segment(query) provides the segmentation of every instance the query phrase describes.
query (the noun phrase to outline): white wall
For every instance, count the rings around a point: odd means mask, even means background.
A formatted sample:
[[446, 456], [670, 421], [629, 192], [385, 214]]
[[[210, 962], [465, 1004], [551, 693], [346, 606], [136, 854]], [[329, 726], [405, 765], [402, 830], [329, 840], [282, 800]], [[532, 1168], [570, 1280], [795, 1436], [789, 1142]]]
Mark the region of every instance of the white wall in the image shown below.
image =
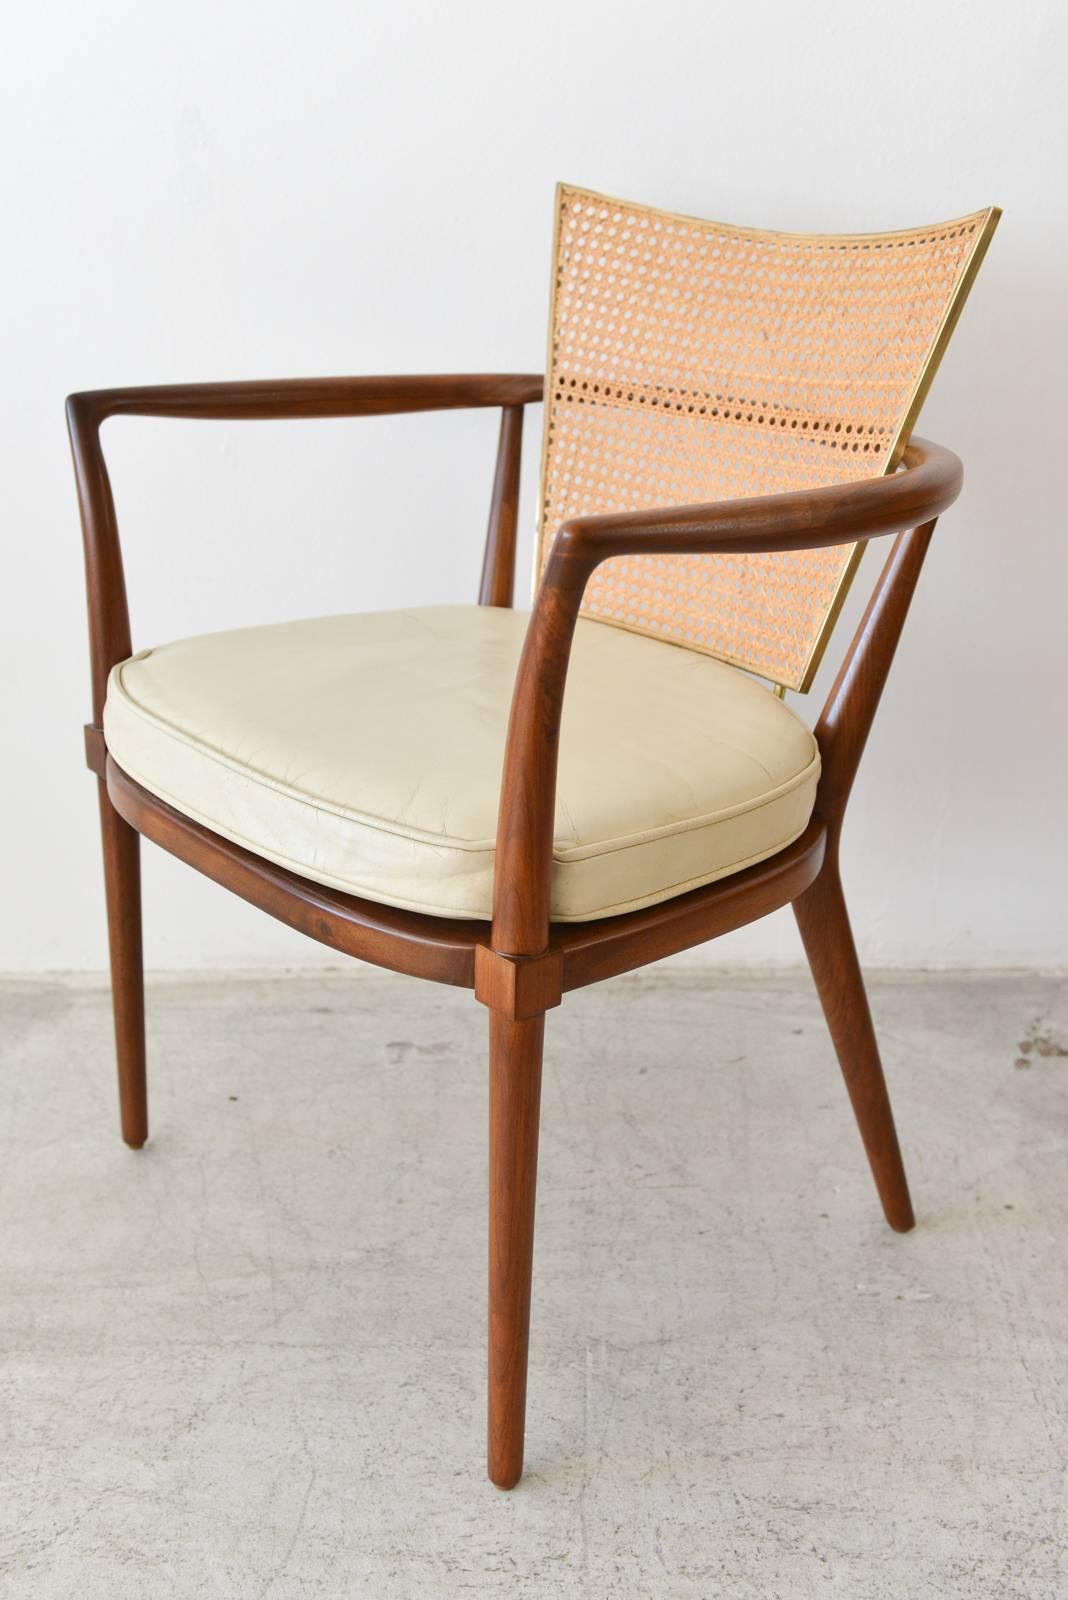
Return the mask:
[[[532, 5], [253, 0], [38, 0], [7, 17], [1, 135], [4, 197], [2, 399], [5, 603], [1, 969], [99, 968], [105, 955], [92, 781], [81, 766], [81, 726], [89, 710], [79, 539], [61, 412], [67, 390], [115, 383], [327, 373], [541, 368], [553, 181], [563, 179], [677, 210], [786, 229], [857, 230], [908, 226], [999, 202], [1006, 213], [923, 419], [923, 430], [958, 448], [967, 466], [966, 494], [941, 527], [856, 795], [846, 842], [848, 885], [865, 955], [889, 963], [1063, 963], [1065, 959], [1065, 532], [1062, 478], [1068, 231], [1064, 194], [1066, 20], [1060, 0], [902, 0], [894, 7], [809, 0], [602, 0]], [[488, 413], [381, 421], [275, 425], [114, 422], [107, 437], [124, 534], [136, 643], [292, 614], [474, 597], [497, 418]], [[325, 954], [148, 848], [147, 957], [154, 966], [322, 962]], [[796, 959], [793, 925], [785, 914], [716, 946], [716, 959]]]

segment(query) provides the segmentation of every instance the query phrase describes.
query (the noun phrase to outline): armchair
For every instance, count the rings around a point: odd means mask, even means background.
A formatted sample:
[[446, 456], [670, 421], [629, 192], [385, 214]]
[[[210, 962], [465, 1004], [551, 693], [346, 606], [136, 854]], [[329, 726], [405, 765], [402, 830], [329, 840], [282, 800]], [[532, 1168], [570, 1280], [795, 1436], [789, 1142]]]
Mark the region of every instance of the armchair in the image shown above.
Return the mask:
[[[792, 903], [887, 1220], [898, 1231], [913, 1226], [913, 1211], [839, 876], [838, 846], [847, 800], [937, 519], [959, 494], [962, 467], [952, 452], [909, 436], [923, 397], [997, 221], [996, 210], [909, 234], [820, 239], [724, 228], [564, 188], [557, 191], [552, 327], [544, 436], [538, 578], [530, 621], [512, 610], [523, 409], [544, 396], [540, 375], [347, 378], [103, 390], [72, 395], [67, 408], [85, 545], [92, 688], [85, 758], [98, 779], [123, 1139], [136, 1149], [148, 1138], [138, 839], [143, 835], [251, 903], [335, 950], [414, 976], [469, 988], [489, 1012], [489, 1477], [509, 1489], [522, 1473], [544, 1018], [567, 992], [694, 946]], [[501, 428], [478, 606], [326, 619], [184, 641], [134, 655], [116, 517], [99, 434], [107, 418], [133, 414], [196, 419], [355, 416], [464, 407], [500, 408]], [[813, 734], [780, 698], [785, 688], [807, 689], [866, 540], [896, 536]]]

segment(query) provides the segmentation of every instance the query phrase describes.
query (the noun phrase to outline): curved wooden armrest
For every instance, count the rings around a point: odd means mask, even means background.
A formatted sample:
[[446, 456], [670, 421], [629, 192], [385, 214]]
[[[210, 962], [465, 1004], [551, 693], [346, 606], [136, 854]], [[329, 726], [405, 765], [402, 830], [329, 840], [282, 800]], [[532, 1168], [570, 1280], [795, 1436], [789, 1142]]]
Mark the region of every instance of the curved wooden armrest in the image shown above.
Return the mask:
[[496, 851], [493, 947], [511, 955], [539, 955], [547, 944], [559, 730], [572, 639], [586, 584], [597, 564], [612, 557], [638, 553], [734, 553], [805, 550], [842, 544], [930, 525], [957, 498], [964, 474], [958, 457], [938, 445], [915, 438], [905, 453], [903, 470], [880, 478], [764, 497], [575, 519], [562, 525], [554, 538], [539, 588], [515, 682], [503, 770]]
[[115, 415], [216, 420], [256, 420], [372, 416], [456, 409], [500, 407], [503, 413], [502, 436], [483, 583], [485, 598], [495, 604], [510, 604], [521, 432], [522, 406], [542, 399], [543, 376], [516, 374], [337, 377], [105, 389], [71, 394], [66, 407], [83, 533], [89, 618], [94, 728], [100, 728], [110, 668], [133, 653], [121, 549], [113, 497], [100, 439], [102, 422]]
[[99, 423], [114, 414], [177, 418], [243, 420], [384, 415], [439, 410], [523, 405], [542, 399], [543, 376], [520, 374], [448, 374], [338, 377], [148, 386], [86, 391], [69, 396], [67, 406], [72, 428], [79, 422]]
[[941, 514], [958, 496], [964, 474], [959, 458], [945, 447], [915, 438], [906, 449], [903, 470], [877, 478], [774, 495], [573, 519], [561, 525], [550, 551], [545, 581], [553, 584], [553, 563], [570, 562], [592, 569], [606, 558], [635, 553], [677, 554], [794, 551], [845, 544], [919, 525]]

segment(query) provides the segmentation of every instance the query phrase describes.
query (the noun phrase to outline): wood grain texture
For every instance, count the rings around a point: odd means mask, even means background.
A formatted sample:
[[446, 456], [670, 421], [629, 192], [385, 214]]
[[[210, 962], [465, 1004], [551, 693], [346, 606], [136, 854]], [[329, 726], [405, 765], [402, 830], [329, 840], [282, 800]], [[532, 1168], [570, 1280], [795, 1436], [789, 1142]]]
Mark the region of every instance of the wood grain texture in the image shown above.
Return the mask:
[[479, 604], [507, 608], [513, 605], [524, 411], [521, 405], [503, 407], [501, 419], [498, 452], [487, 532], [479, 597]]
[[102, 728], [87, 724], [83, 729], [84, 750], [86, 765], [99, 779], [106, 779], [107, 748]]
[[906, 1232], [914, 1226], [913, 1210], [864, 983], [853, 939], [838, 870], [837, 857], [830, 857], [813, 886], [794, 903], [795, 914], [887, 1222], [897, 1231]]
[[794, 911], [887, 1221], [899, 1232], [914, 1226], [914, 1215], [873, 1023], [841, 884], [838, 847], [848, 799], [936, 525], [932, 520], [898, 535], [853, 638], [815, 729], [823, 763], [815, 814], [825, 822], [828, 842], [824, 864], [813, 884], [795, 900]]
[[168, 418], [254, 420], [386, 415], [453, 409], [524, 405], [541, 399], [544, 378], [539, 374], [437, 374], [421, 375], [352, 376], [131, 387], [86, 391], [70, 396], [67, 408], [75, 426], [121, 414]]
[[520, 1020], [541, 1014], [560, 1004], [563, 992], [563, 960], [559, 951], [548, 950], [539, 958], [510, 957], [501, 955], [483, 943], [475, 949], [475, 995], [480, 1002], [512, 1020]]
[[104, 782], [98, 781], [98, 792], [106, 898], [112, 996], [122, 1138], [131, 1148], [140, 1149], [148, 1138], [148, 1129], [139, 834], [113, 808]]
[[853, 784], [936, 526], [934, 518], [897, 535], [817, 722], [815, 734], [821, 753], [822, 768], [815, 813], [824, 818], [837, 841]]
[[522, 1475], [523, 1459], [543, 1043], [544, 1016], [514, 1022], [489, 1011], [489, 1253], [488, 1276], [488, 1418], [487, 1463], [489, 1478], [501, 1489], [512, 1489]]

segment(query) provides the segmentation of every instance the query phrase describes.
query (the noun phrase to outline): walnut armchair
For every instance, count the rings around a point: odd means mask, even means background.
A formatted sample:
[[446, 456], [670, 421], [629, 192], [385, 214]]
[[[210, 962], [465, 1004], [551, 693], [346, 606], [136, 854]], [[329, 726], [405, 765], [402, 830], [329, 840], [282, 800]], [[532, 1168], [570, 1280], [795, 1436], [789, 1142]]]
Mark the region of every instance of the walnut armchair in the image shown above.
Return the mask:
[[[900, 1232], [913, 1227], [912, 1206], [839, 876], [838, 849], [846, 804], [937, 518], [959, 494], [962, 466], [952, 453], [909, 434], [997, 220], [997, 209], [908, 234], [816, 238], [725, 228], [561, 187], [557, 194], [537, 583], [530, 620], [512, 608], [524, 407], [544, 398], [540, 375], [344, 378], [103, 390], [72, 395], [67, 407], [85, 546], [92, 681], [86, 757], [99, 789], [123, 1139], [136, 1149], [148, 1138], [138, 836], [143, 835], [259, 908], [335, 950], [409, 975], [469, 988], [489, 1012], [489, 1477], [509, 1489], [522, 1473], [544, 1015], [569, 991], [680, 952], [792, 903], [887, 1221]], [[478, 606], [330, 618], [193, 639], [133, 654], [116, 515], [99, 436], [103, 422], [120, 415], [207, 419], [355, 417], [465, 407], [500, 408], [500, 438]], [[866, 540], [894, 535], [892, 547], [813, 734], [783, 701], [784, 689], [807, 690]]]

